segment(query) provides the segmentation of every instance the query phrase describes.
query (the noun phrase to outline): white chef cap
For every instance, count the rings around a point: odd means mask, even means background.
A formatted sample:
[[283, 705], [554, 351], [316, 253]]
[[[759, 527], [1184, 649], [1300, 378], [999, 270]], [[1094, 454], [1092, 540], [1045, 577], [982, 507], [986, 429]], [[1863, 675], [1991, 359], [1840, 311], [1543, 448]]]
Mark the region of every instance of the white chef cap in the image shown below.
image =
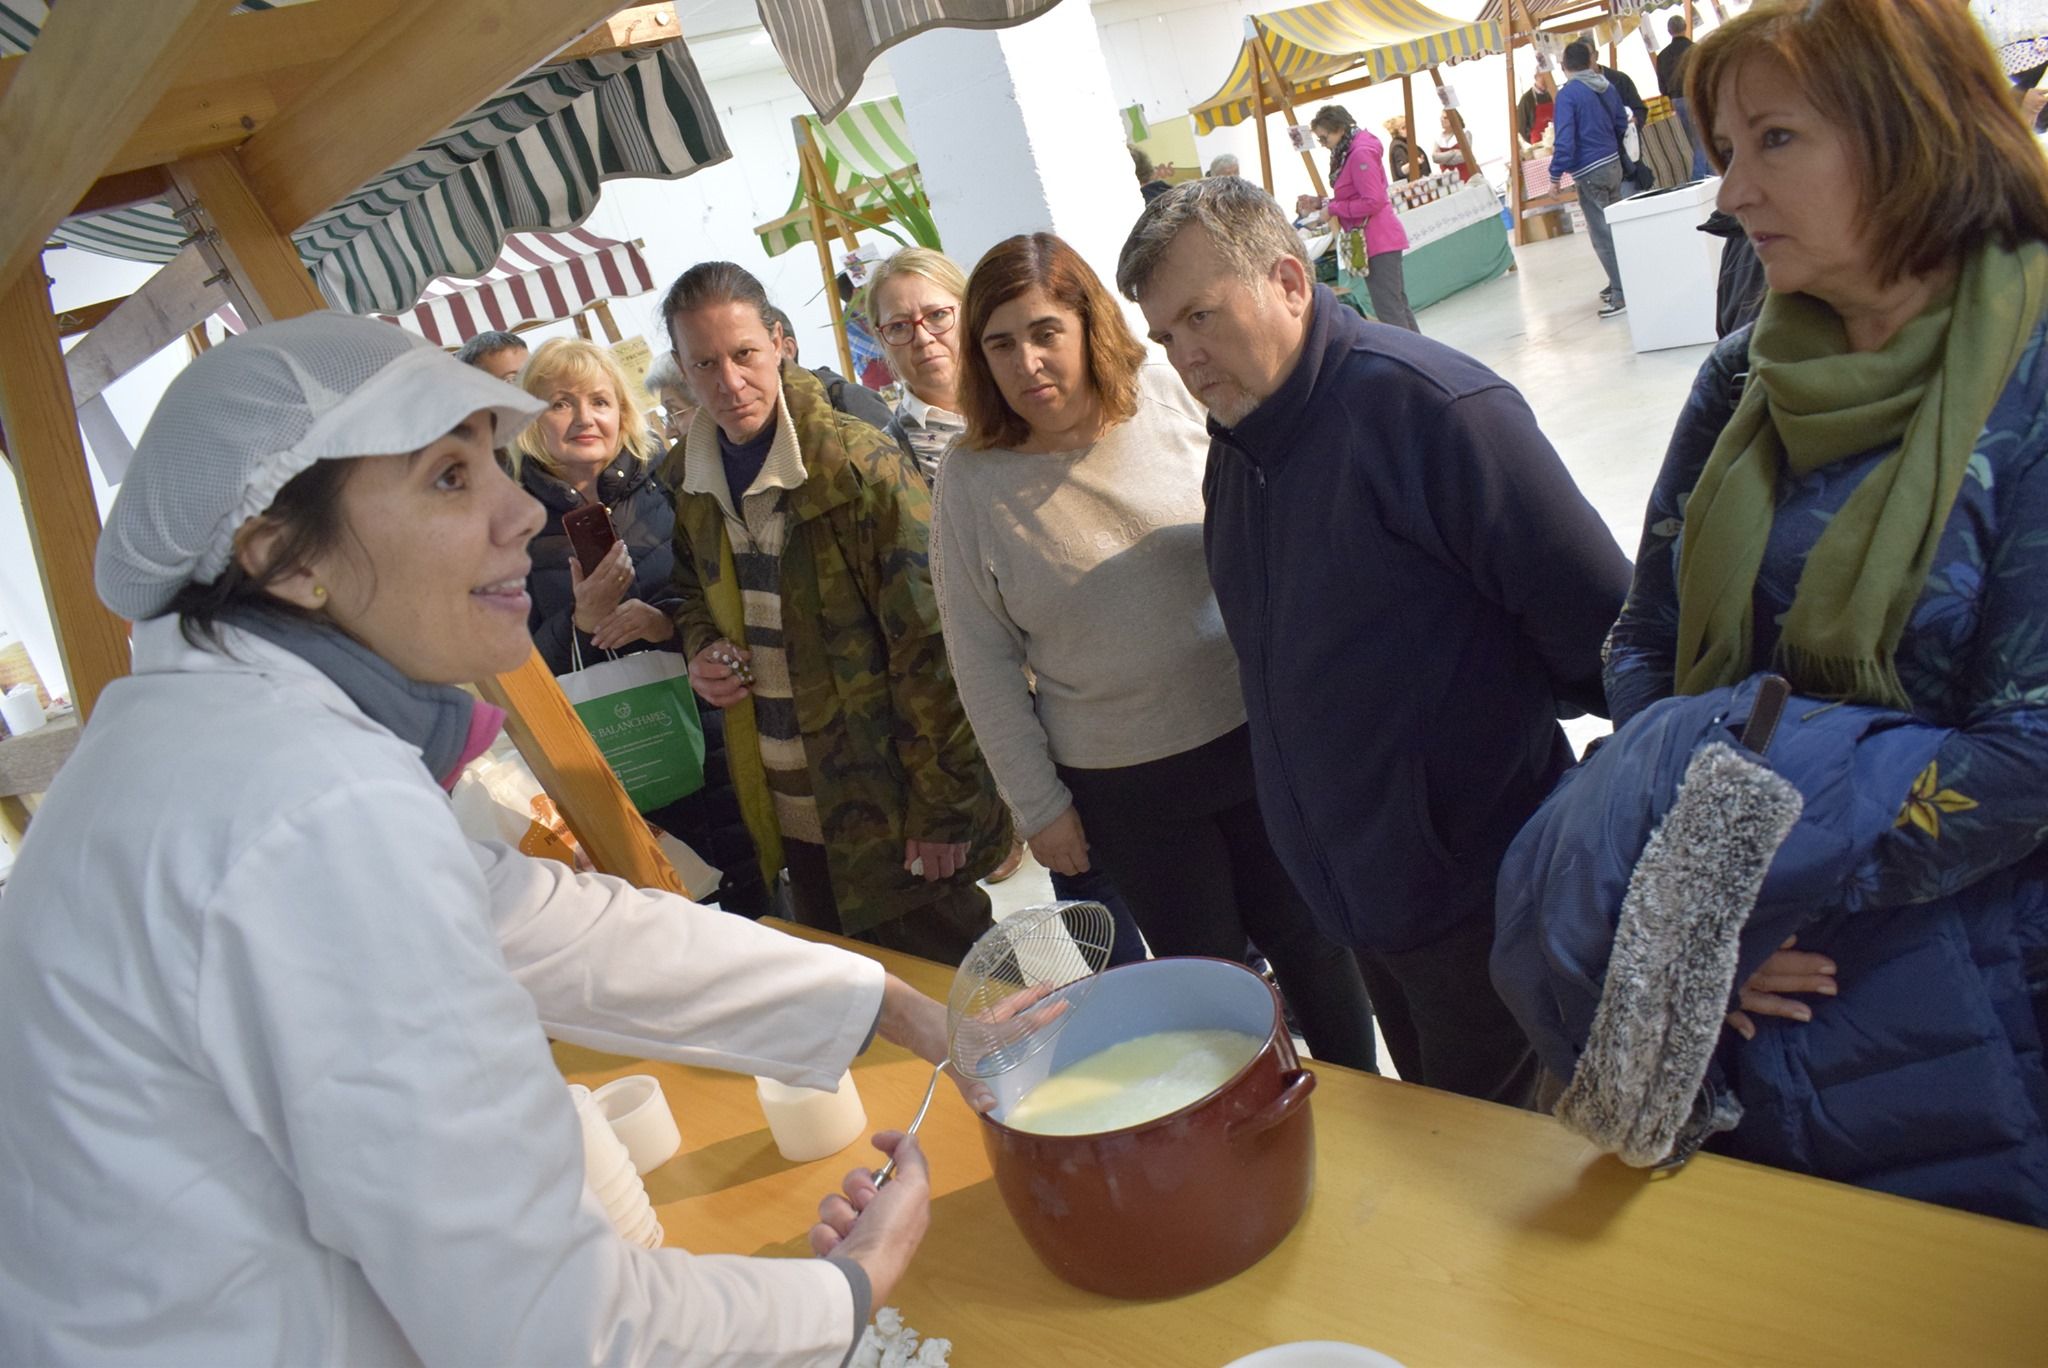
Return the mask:
[[318, 312], [256, 328], [204, 352], [171, 383], [148, 423], [99, 539], [95, 569], [96, 590], [111, 610], [133, 621], [160, 615], [185, 585], [212, 583], [228, 567], [235, 535], [245, 522], [267, 509], [283, 485], [321, 459], [410, 453], [432, 443], [479, 409], [494, 414], [499, 443], [505, 443], [545, 407], [541, 402], [386, 322], [334, 312]]

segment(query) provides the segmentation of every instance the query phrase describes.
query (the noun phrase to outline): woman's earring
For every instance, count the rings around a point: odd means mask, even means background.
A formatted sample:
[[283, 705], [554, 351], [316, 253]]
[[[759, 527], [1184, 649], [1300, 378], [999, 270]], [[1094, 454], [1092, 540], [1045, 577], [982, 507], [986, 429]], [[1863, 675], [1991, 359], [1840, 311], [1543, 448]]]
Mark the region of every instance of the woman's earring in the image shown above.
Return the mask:
[[318, 601], [325, 601], [328, 591], [324, 586], [316, 584], [312, 589], [312, 596]]

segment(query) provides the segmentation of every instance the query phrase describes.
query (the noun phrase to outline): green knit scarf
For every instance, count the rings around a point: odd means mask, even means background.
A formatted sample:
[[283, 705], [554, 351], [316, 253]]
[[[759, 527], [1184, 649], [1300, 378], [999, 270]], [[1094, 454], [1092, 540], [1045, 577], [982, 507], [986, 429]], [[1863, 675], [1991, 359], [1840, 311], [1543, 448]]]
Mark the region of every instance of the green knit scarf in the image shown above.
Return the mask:
[[1680, 616], [1675, 675], [1678, 693], [1695, 694], [1740, 681], [1752, 672], [1753, 590], [1771, 529], [1781, 471], [1803, 475], [1844, 458], [1897, 443], [1896, 450], [1874, 467], [1820, 533], [1806, 558], [1772, 663], [1801, 693], [1906, 709], [1909, 705], [1893, 659], [1982, 430], [2048, 300], [2048, 246], [2031, 241], [2015, 252], [1987, 246], [1963, 262], [1953, 292], [1940, 297], [1877, 352], [1850, 352], [1840, 316], [1819, 300], [1803, 294], [1769, 293], [1751, 339], [1749, 384], [1733, 416], [1722, 431], [1685, 508], [1678, 576]]

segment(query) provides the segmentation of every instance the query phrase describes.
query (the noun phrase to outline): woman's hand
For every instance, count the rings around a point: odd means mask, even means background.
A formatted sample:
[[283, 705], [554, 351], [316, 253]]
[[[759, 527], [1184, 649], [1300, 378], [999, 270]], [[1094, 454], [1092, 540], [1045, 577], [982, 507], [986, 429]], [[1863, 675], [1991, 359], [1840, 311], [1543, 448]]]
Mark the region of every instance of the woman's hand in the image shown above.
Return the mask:
[[674, 623], [665, 613], [642, 600], [629, 599], [618, 605], [590, 634], [594, 645], [600, 649], [611, 650], [639, 641], [658, 643], [671, 639], [675, 632]]
[[572, 551], [568, 563], [575, 604], [573, 621], [576, 629], [592, 635], [621, 603], [632, 584], [633, 569], [626, 543], [620, 541], [615, 543], [598, 565], [588, 576], [583, 573], [579, 562]]
[[[950, 1048], [946, 1006], [929, 997], [892, 974], [886, 976], [881, 1012], [877, 1022], [877, 1034], [883, 1039], [907, 1049], [934, 1066], [948, 1061]], [[949, 1066], [946, 1071], [972, 1109], [978, 1112], [989, 1112], [996, 1104], [996, 1098], [984, 1083], [958, 1075]]]
[[1297, 217], [1304, 216], [1321, 208], [1325, 201], [1319, 196], [1308, 194], [1302, 194], [1297, 197], [1296, 208]]
[[1087, 872], [1091, 866], [1088, 857], [1088, 845], [1077, 810], [1071, 804], [1066, 811], [1027, 841], [1034, 858], [1047, 869], [1070, 877]]
[[702, 649], [690, 662], [688, 673], [693, 688], [706, 702], [718, 707], [726, 707], [746, 697], [751, 683], [751, 674], [743, 672], [751, 653], [721, 638]]
[[873, 1136], [874, 1146], [895, 1161], [895, 1173], [887, 1186], [877, 1190], [871, 1167], [857, 1167], [847, 1174], [840, 1193], [829, 1194], [819, 1204], [820, 1221], [809, 1231], [809, 1241], [816, 1255], [853, 1260], [868, 1276], [875, 1307], [885, 1305], [929, 1226], [930, 1180], [927, 1163], [914, 1137], [890, 1130]]
[[1747, 1041], [1755, 1038], [1755, 1026], [1749, 1012], [1803, 1022], [1811, 1021], [1811, 1008], [1804, 1003], [1781, 995], [1787, 993], [1814, 993], [1831, 996], [1837, 995], [1836, 964], [1823, 954], [1793, 951], [1797, 937], [1789, 937], [1742, 986], [1739, 994], [1740, 1010], [1727, 1014], [1727, 1023]]

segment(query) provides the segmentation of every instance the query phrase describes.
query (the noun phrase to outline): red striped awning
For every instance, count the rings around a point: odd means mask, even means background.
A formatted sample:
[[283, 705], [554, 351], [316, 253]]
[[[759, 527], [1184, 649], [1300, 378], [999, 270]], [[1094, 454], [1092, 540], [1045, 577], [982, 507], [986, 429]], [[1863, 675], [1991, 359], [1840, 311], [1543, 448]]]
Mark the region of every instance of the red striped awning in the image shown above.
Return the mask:
[[439, 277], [430, 282], [419, 302], [404, 314], [378, 315], [445, 347], [454, 347], [487, 330], [505, 331], [570, 318], [602, 300], [637, 295], [655, 288], [639, 242], [617, 242], [579, 228], [560, 232], [519, 233], [508, 236], [499, 259], [484, 276], [472, 279]]

